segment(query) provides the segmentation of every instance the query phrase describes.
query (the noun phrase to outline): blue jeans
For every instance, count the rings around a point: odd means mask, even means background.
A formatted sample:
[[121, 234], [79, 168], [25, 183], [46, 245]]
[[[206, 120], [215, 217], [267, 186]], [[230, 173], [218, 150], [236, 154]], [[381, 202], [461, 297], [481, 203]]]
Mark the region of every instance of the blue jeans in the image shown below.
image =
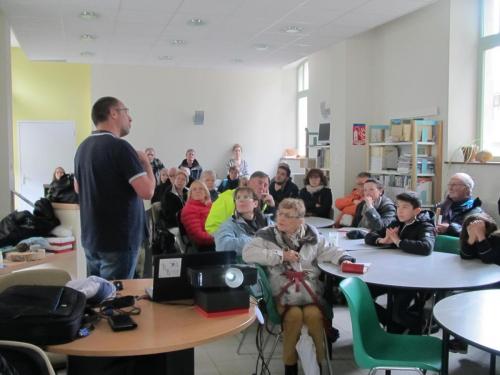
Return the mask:
[[128, 279], [132, 279], [134, 276], [139, 250], [138, 248], [131, 251], [126, 251], [114, 252], [85, 249], [85, 252], [87, 264], [87, 272], [88, 276], [94, 275], [109, 280]]

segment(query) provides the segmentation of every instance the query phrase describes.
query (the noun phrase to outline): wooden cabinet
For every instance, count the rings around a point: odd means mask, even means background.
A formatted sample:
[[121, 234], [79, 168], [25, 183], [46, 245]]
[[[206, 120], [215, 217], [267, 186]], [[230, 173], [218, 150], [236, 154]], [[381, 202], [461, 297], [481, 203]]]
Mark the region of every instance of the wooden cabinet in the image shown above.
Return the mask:
[[441, 200], [442, 135], [442, 121], [427, 119], [396, 119], [391, 121], [390, 125], [369, 125], [367, 160], [368, 169], [372, 176], [378, 179], [384, 184], [386, 195], [393, 199], [401, 192], [410, 190], [416, 192], [422, 201], [423, 205], [429, 207]]

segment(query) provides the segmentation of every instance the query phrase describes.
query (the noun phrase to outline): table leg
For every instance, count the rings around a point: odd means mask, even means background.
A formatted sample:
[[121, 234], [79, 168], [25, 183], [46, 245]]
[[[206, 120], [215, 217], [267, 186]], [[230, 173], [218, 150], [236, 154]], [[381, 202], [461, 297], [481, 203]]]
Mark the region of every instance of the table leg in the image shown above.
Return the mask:
[[490, 375], [495, 375], [496, 373], [496, 356], [493, 352], [490, 357], [490, 372], [489, 370]]
[[149, 375], [194, 375], [194, 349], [188, 349], [173, 352], [149, 355], [117, 357], [92, 357], [68, 356], [67, 375], [121, 375], [125, 374], [130, 375], [142, 375], [147, 373]]
[[393, 293], [390, 287], [387, 291], [387, 306], [386, 304], [387, 314], [386, 331], [389, 332], [394, 332], [393, 323], [392, 325], [393, 319]]
[[448, 331], [443, 328], [442, 349], [442, 360], [441, 371], [441, 375], [448, 375], [448, 371], [449, 351], [449, 343], [450, 335]]

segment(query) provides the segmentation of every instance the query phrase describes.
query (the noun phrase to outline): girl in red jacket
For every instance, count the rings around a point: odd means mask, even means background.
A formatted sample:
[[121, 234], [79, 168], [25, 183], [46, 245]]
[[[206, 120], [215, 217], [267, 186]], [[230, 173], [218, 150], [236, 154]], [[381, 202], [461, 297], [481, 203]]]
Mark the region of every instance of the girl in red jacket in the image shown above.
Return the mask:
[[188, 195], [188, 199], [181, 212], [181, 222], [184, 227], [189, 238], [196, 246], [199, 251], [215, 251], [214, 239], [205, 229], [205, 222], [211, 208], [211, 204], [210, 194], [205, 184], [195, 179], [191, 185]]

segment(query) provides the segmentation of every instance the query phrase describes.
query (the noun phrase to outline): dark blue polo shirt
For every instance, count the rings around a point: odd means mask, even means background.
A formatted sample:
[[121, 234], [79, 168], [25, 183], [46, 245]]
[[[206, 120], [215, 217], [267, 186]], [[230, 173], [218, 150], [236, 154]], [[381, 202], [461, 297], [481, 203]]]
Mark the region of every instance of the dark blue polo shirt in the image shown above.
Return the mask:
[[78, 148], [75, 157], [75, 177], [79, 186], [80, 212], [83, 247], [90, 250], [115, 252], [137, 249], [146, 236], [146, 225], [143, 201], [138, 196], [130, 183], [136, 178], [146, 174], [133, 147], [127, 142], [115, 136], [111, 132], [97, 131], [92, 133]]

